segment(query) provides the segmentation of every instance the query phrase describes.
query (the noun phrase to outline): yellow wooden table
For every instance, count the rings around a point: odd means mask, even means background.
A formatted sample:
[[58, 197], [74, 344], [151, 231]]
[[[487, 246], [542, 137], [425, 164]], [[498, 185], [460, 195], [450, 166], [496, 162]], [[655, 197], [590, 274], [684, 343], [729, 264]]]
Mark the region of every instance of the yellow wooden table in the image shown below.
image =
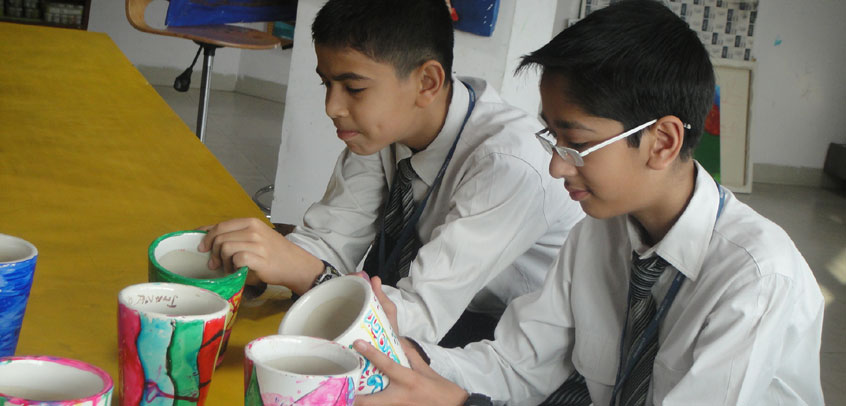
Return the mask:
[[[106, 370], [118, 385], [117, 338], [117, 293], [125, 286], [148, 281], [146, 251], [150, 241], [163, 234], [237, 217], [265, 217], [251, 199], [105, 34], [75, 30], [0, 23], [0, 220], [0, 233], [15, 235], [34, 243], [39, 252], [34, 281], [16, 354], [70, 357], [92, 363]], [[288, 301], [275, 301], [256, 306], [245, 302], [234, 327], [225, 360], [214, 374], [207, 405], [233, 406], [243, 403], [243, 347], [254, 338], [275, 333]]]

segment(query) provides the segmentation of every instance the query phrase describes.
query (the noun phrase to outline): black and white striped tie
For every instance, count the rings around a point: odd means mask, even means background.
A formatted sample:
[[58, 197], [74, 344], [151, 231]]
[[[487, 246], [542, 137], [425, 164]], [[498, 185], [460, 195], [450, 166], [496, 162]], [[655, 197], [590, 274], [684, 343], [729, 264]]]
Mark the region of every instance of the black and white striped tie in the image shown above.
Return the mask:
[[[651, 292], [653, 286], [669, 263], [658, 256], [640, 259], [636, 252], [633, 252], [629, 289], [629, 295], [627, 327], [627, 335], [632, 338], [627, 342], [629, 346], [638, 340], [656, 313], [656, 305]], [[621, 390], [619, 406], [645, 405], [646, 398], [652, 373], [652, 368], [658, 345], [656, 334], [647, 342], [642, 354], [636, 362]], [[584, 378], [578, 371], [574, 371], [572, 375], [554, 392], [538, 406], [586, 406], [592, 403]], [[624, 366], [629, 355], [627, 350], [621, 362]], [[612, 406], [616, 402], [612, 399]]]
[[385, 270], [379, 269], [378, 248], [380, 236], [377, 232], [374, 245], [364, 264], [364, 270], [371, 276], [383, 275], [383, 283], [393, 287], [400, 279], [408, 275], [410, 264], [415, 257], [421, 245], [416, 231], [412, 232], [410, 237], [399, 247], [395, 247], [400, 234], [412, 216], [416, 206], [413, 199], [412, 180], [417, 176], [410, 164], [410, 157], [398, 161], [398, 167], [385, 208], [383, 217], [385, 238], [385, 254], [386, 259], [396, 248], [400, 249], [396, 262], [392, 264], [383, 264], [389, 269]]

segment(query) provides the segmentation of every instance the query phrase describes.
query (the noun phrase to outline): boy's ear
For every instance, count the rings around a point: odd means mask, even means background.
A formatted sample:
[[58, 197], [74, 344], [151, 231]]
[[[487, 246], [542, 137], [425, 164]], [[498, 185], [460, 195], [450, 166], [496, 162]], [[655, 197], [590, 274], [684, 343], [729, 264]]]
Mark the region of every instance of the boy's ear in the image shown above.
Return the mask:
[[434, 101], [441, 92], [445, 91], [444, 84], [447, 79], [446, 74], [441, 64], [434, 60], [428, 60], [416, 70], [418, 87], [416, 104], [420, 107], [425, 107]]
[[685, 130], [684, 125], [678, 117], [672, 116], [666, 116], [659, 119], [652, 125], [653, 129], [650, 133], [651, 140], [648, 144], [649, 152], [649, 158], [646, 165], [652, 169], [659, 170], [664, 169], [673, 163], [679, 155], [684, 141]]

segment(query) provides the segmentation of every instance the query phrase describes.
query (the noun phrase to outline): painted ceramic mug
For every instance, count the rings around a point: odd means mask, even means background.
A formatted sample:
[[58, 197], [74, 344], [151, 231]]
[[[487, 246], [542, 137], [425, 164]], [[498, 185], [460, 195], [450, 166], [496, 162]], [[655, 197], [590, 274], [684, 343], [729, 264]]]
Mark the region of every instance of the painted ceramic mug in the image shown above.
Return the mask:
[[221, 364], [227, 346], [231, 330], [240, 305], [248, 270], [247, 267], [242, 267], [232, 274], [225, 275], [222, 269], [214, 270], [209, 270], [207, 264], [210, 258], [209, 252], [201, 253], [196, 249], [207, 232], [203, 231], [191, 230], [193, 231], [179, 231], [163, 235], [152, 242], [148, 250], [148, 278], [150, 282], [170, 282], [200, 287], [217, 293], [229, 302], [229, 310], [224, 331], [223, 341], [217, 363]]
[[118, 327], [121, 406], [174, 405], [187, 406], [204, 404], [215, 367], [229, 305], [222, 297], [208, 290], [192, 286], [169, 283], [145, 283], [126, 287], [118, 295]]
[[323, 339], [301, 336], [287, 336], [276, 335], [259, 338], [249, 343], [245, 349], [245, 406], [353, 406], [356, 383], [360, 375], [360, 360], [356, 353], [340, 344]]
[[[408, 361], [386, 315], [367, 281], [358, 276], [349, 275], [330, 280], [312, 289], [299, 298], [286, 313], [279, 327], [278, 333], [282, 335], [297, 335], [323, 338], [335, 341], [351, 349], [355, 340], [362, 339], [370, 343], [399, 364], [409, 368]], [[369, 394], [381, 391], [388, 385], [388, 378], [365, 358], [359, 357], [362, 364], [362, 373], [356, 388], [357, 394]]]
[[113, 388], [113, 381], [107, 373], [98, 367], [72, 359], [43, 356], [0, 357], [0, 405], [53, 406], [110, 406]]
[[18, 340], [23, 319], [29, 296], [38, 254], [36, 247], [32, 244], [20, 238], [0, 233], [0, 357], [14, 355]]

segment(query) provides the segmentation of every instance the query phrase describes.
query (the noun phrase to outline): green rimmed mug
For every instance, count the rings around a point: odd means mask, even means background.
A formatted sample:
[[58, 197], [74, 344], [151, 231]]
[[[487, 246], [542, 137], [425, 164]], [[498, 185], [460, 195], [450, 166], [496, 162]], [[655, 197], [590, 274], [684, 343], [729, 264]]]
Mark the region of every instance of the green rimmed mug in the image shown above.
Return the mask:
[[209, 270], [207, 265], [210, 258], [210, 252], [200, 253], [197, 248], [207, 232], [197, 230], [186, 230], [173, 232], [160, 236], [151, 243], [148, 250], [148, 278], [150, 282], [168, 282], [194, 286], [206, 289], [216, 293], [225, 299], [229, 304], [229, 311], [225, 323], [223, 339], [217, 360], [217, 366], [222, 362], [229, 338], [240, 304], [248, 271], [248, 267], [242, 267], [230, 274], [225, 274], [222, 268], [217, 270]]

